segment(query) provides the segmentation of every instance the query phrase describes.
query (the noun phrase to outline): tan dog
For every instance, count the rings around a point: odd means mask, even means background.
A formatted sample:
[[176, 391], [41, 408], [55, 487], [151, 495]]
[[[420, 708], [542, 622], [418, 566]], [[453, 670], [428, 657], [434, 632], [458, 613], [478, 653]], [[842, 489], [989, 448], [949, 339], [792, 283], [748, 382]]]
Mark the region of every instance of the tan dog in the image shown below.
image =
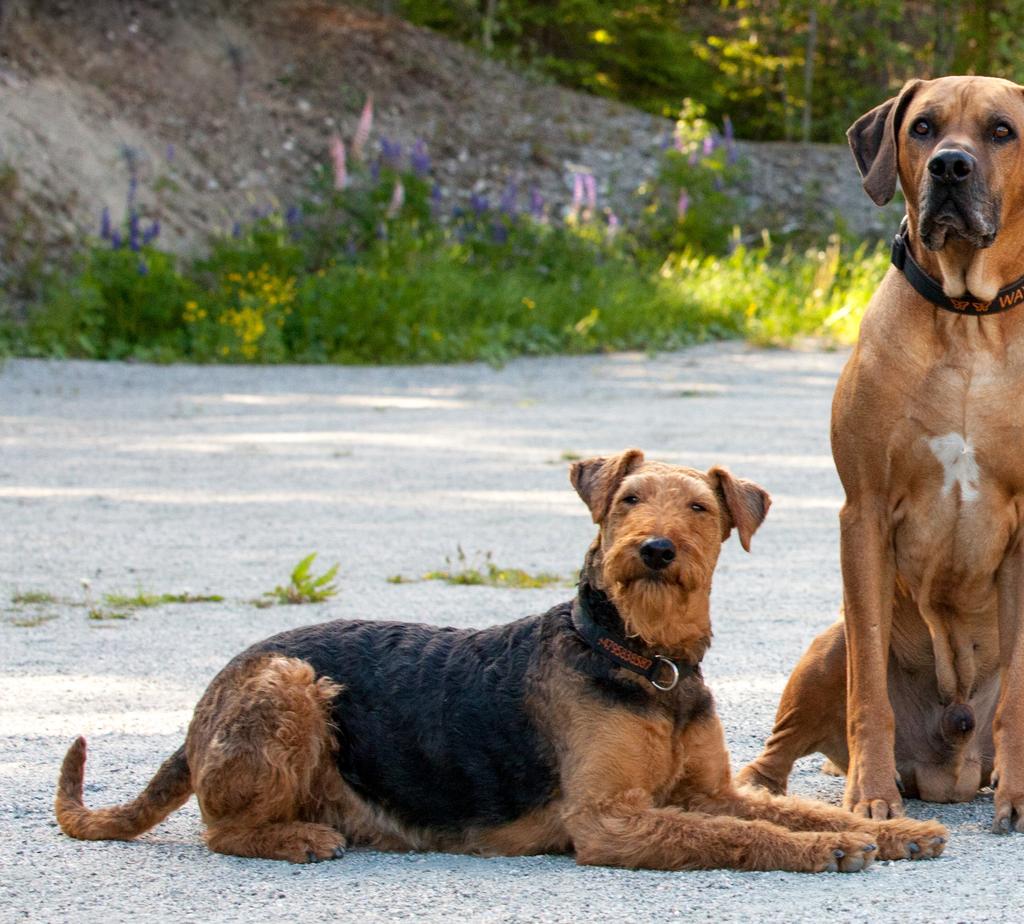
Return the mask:
[[977, 76], [908, 82], [899, 95], [861, 117], [847, 133], [868, 194], [879, 205], [891, 199], [898, 178], [907, 200], [906, 246], [920, 268], [937, 283], [930, 301], [908, 282], [912, 259], [901, 271], [891, 267], [867, 309], [857, 346], [837, 383], [832, 420], [833, 455], [847, 496], [840, 517], [845, 620], [816, 638], [789, 681], [764, 753], [741, 774], [741, 779], [783, 792], [794, 759], [819, 751], [848, 776], [844, 804], [860, 815], [881, 818], [902, 814], [901, 792], [932, 801], [965, 801], [990, 782], [996, 786], [994, 831], [1024, 830], [1024, 553], [1021, 542], [1024, 525], [1024, 306], [1024, 290], [1010, 284], [1024, 273], [1024, 88], [1004, 80]]

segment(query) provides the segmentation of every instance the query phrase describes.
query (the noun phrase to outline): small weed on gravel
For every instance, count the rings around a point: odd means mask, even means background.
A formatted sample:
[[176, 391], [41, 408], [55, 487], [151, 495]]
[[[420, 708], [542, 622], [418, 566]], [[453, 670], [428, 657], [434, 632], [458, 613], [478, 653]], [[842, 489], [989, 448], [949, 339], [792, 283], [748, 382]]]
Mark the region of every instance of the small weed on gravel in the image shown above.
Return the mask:
[[118, 611], [105, 609], [97, 606], [92, 606], [88, 612], [88, 619], [95, 622], [123, 620], [128, 620], [132, 618], [129, 613]]
[[318, 553], [313, 552], [301, 560], [292, 571], [290, 583], [285, 586], [279, 585], [272, 590], [263, 594], [262, 598], [253, 602], [258, 606], [265, 607], [277, 604], [290, 605], [316, 603], [324, 602], [338, 593], [338, 588], [334, 582], [339, 566], [338, 562], [321, 575], [314, 574], [311, 567]]
[[48, 592], [42, 591], [28, 591], [14, 593], [11, 598], [12, 603], [16, 605], [31, 605], [52, 604], [58, 602], [56, 596]]
[[[446, 558], [446, 568], [427, 572], [421, 577], [422, 581], [442, 581], [451, 585], [468, 586], [484, 586], [519, 589], [531, 589], [544, 587], [556, 584], [568, 584], [572, 582], [562, 576], [546, 572], [530, 573], [520, 568], [503, 568], [493, 562], [491, 552], [485, 553], [483, 563], [473, 565], [460, 545], [454, 563], [450, 557]], [[399, 574], [388, 577], [387, 582], [394, 584], [413, 583], [417, 580]]]
[[188, 604], [218, 602], [222, 602], [224, 597], [216, 594], [204, 595], [197, 595], [186, 592], [175, 594], [166, 593], [160, 594], [154, 594], [139, 590], [135, 595], [111, 594], [105, 594], [104, 599], [105, 603], [113, 607], [147, 608], [170, 604]]
[[8, 620], [9, 624], [15, 627], [22, 628], [33, 628], [45, 624], [58, 618], [57, 614], [45, 613], [35, 615], [22, 617], [13, 617]]

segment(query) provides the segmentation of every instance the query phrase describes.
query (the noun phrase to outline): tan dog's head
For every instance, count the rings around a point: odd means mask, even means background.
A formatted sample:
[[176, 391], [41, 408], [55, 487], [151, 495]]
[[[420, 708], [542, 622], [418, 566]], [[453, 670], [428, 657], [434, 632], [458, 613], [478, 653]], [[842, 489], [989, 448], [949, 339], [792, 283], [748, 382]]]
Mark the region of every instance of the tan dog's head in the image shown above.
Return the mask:
[[628, 633], [651, 645], [699, 659], [710, 640], [709, 598], [712, 577], [722, 543], [736, 527], [743, 547], [749, 551], [750, 538], [764, 520], [771, 502], [765, 490], [718, 467], [707, 472], [656, 462], [646, 462], [641, 451], [633, 449], [615, 456], [574, 462], [569, 473], [573, 485], [590, 510], [599, 532], [585, 564], [585, 578], [607, 593], [619, 611]]
[[1002, 229], [1020, 220], [1024, 203], [1024, 88], [1004, 79], [983, 77], [946, 77], [929, 81], [911, 80], [896, 96], [859, 118], [847, 133], [866, 191], [879, 206], [892, 199], [898, 179], [907, 201], [908, 216], [919, 241], [931, 252], [944, 252], [940, 263], [948, 295], [961, 295], [969, 284], [973, 294], [990, 299], [999, 287], [994, 264], [982, 273], [980, 263], [971, 270], [977, 251], [993, 246]]

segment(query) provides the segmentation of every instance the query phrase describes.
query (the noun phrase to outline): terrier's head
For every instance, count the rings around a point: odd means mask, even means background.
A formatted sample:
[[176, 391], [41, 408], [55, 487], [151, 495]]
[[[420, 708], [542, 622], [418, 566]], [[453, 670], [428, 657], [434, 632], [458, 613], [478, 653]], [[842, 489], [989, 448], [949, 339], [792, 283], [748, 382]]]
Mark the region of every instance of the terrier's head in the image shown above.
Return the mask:
[[735, 527], [744, 549], [749, 551], [750, 539], [765, 518], [770, 504], [769, 495], [760, 487], [715, 466], [707, 472], [646, 460], [642, 452], [633, 448], [613, 457], [594, 458], [574, 463], [570, 470], [571, 482], [588, 507], [600, 531], [587, 556], [583, 578], [606, 593], [618, 609], [628, 634], [650, 645], [698, 661], [710, 641], [709, 594], [721, 544]]

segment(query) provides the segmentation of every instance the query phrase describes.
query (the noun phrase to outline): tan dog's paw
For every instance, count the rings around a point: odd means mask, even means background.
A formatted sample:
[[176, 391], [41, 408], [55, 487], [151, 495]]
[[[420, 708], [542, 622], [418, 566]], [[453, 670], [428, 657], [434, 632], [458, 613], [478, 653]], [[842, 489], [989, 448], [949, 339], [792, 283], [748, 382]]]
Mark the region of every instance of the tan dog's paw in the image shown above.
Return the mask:
[[1014, 832], [1024, 832], [1024, 796], [1019, 788], [1011, 788], [1006, 782], [1004, 778], [993, 779], [994, 795], [994, 805], [995, 811], [992, 832], [998, 834], [1008, 834]]
[[875, 778], [868, 779], [866, 774], [859, 771], [852, 761], [848, 774], [846, 790], [844, 794], [843, 807], [859, 817], [880, 821], [890, 818], [900, 818], [905, 814], [902, 800], [896, 784], [895, 774], [880, 781]]
[[808, 865], [802, 869], [809, 872], [839, 872], [846, 873], [859, 872], [868, 868], [877, 857], [877, 844], [873, 832], [844, 831], [840, 832], [804, 833], [799, 837], [811, 839], [813, 843], [807, 854]]
[[879, 849], [879, 858], [885, 860], [918, 860], [938, 857], [943, 852], [948, 836], [948, 830], [941, 824], [935, 820], [921, 821], [908, 818], [897, 818], [878, 823], [874, 831]]

